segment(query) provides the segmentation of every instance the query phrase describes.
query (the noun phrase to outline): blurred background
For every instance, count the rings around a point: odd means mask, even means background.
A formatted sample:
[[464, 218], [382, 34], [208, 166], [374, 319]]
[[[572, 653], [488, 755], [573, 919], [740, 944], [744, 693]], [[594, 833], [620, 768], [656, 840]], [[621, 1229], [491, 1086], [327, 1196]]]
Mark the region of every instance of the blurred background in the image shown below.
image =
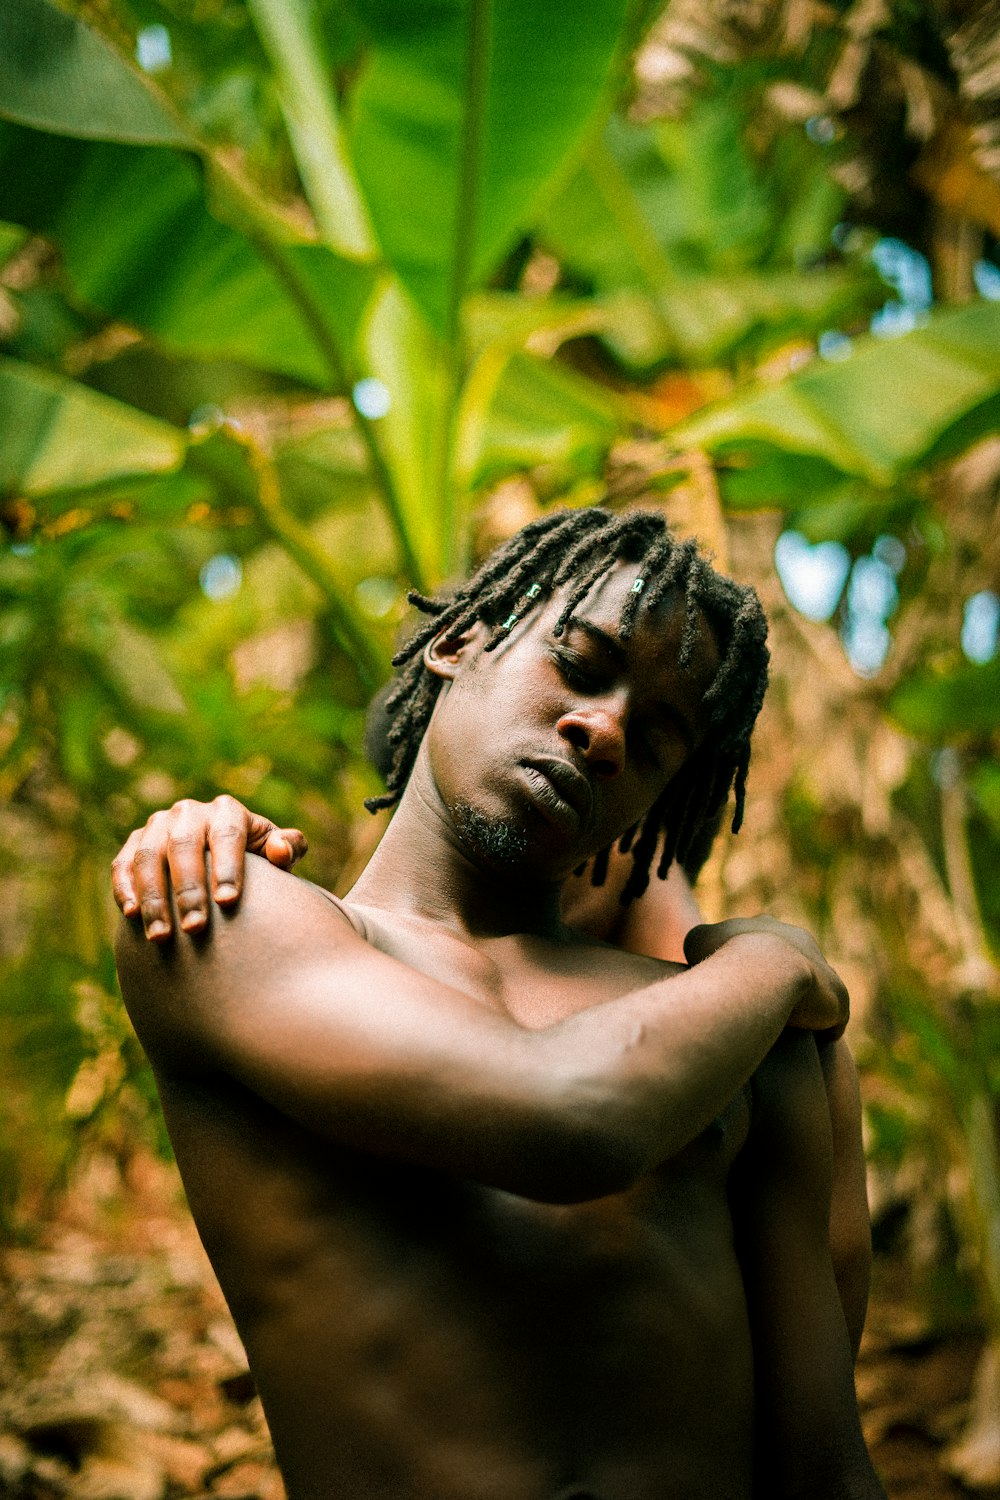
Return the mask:
[[588, 0], [441, 0], [5, 0], [0, 22], [0, 1234], [0, 1496], [132, 1500], [184, 1495], [280, 1496], [242, 1356], [185, 1217], [151, 1083], [115, 992], [108, 862], [129, 831], [176, 798], [229, 792], [312, 839], [306, 875], [343, 892], [385, 826], [360, 808], [379, 785], [362, 752], [363, 714], [407, 618], [406, 590], [453, 579], [524, 522], [553, 505], [653, 504], [761, 593], [773, 624], [774, 681], [757, 734], [745, 831], [721, 837], [697, 891], [708, 917], [764, 910], [811, 927], [852, 988], [877, 1252], [871, 1326], [858, 1377], [867, 1434], [890, 1496], [1000, 1495], [1000, 984], [1000, 528], [1000, 13], [989, 0]]

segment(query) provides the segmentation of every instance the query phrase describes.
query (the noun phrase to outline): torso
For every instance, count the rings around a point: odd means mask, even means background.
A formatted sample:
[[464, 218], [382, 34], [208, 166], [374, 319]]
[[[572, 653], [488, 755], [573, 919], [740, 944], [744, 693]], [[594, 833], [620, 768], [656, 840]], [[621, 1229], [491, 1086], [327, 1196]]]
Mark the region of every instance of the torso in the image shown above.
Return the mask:
[[[750, 1500], [753, 1399], [750, 1337], [727, 1197], [728, 1173], [751, 1128], [748, 1094], [741, 1094], [699, 1140], [626, 1193], [575, 1206], [547, 1205], [362, 1154], [318, 1139], [231, 1081], [160, 1077], [164, 1108], [195, 1218], [246, 1345], [292, 1500], [594, 1500]], [[470, 1003], [503, 1006], [522, 1025], [539, 1028], [661, 975], [663, 966], [613, 950], [519, 938], [470, 947], [456, 937], [360, 907], [348, 911], [369, 942], [469, 993]]]

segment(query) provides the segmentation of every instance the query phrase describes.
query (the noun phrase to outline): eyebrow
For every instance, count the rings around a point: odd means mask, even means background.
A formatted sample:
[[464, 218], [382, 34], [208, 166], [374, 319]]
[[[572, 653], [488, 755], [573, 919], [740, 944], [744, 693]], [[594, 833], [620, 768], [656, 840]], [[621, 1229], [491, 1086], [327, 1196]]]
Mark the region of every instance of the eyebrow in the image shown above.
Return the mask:
[[627, 663], [626, 651], [618, 639], [600, 627], [585, 618], [572, 615], [566, 623], [566, 629], [580, 629], [597, 644], [605, 649], [619, 667], [624, 667]]
[[[572, 614], [567, 622], [566, 628], [580, 630], [607, 652], [619, 668], [624, 669], [627, 665], [627, 654], [622, 644], [617, 638], [587, 619]], [[656, 711], [660, 717], [669, 721], [679, 732], [689, 750], [695, 750], [698, 742], [694, 727], [682, 710], [668, 700], [661, 700]]]

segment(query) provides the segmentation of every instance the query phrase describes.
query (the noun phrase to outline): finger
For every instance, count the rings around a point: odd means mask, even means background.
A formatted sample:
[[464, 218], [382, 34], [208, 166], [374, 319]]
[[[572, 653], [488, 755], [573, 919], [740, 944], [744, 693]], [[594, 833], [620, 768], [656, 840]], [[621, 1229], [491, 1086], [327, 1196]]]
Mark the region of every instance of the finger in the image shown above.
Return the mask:
[[153, 941], [163, 941], [171, 936], [173, 925], [169, 896], [168, 874], [165, 854], [166, 843], [153, 818], [141, 832], [132, 861], [132, 875], [146, 937]]
[[273, 834], [281, 835], [282, 830], [278, 829], [272, 820], [260, 814], [254, 813], [242, 808], [247, 821], [247, 834], [246, 843], [247, 851], [267, 857], [267, 845]]
[[208, 876], [206, 866], [206, 853], [209, 825], [203, 805], [182, 800], [171, 808], [166, 843], [167, 868], [176, 906], [179, 925], [184, 932], [202, 931], [208, 921]]
[[272, 828], [267, 838], [262, 851], [270, 862], [285, 868], [290, 868], [308, 852], [308, 842], [304, 834], [296, 828]]
[[132, 864], [135, 850], [139, 840], [139, 830], [131, 833], [111, 864], [111, 876], [114, 899], [125, 916], [132, 917], [139, 912], [139, 902], [132, 876]]
[[[235, 904], [242, 894], [244, 857], [248, 844], [251, 848], [255, 822], [261, 821], [233, 798], [225, 794], [216, 798], [211, 805], [211, 815], [208, 827], [208, 842], [212, 864], [212, 895], [217, 904], [225, 906]], [[267, 822], [268, 829], [274, 826]]]

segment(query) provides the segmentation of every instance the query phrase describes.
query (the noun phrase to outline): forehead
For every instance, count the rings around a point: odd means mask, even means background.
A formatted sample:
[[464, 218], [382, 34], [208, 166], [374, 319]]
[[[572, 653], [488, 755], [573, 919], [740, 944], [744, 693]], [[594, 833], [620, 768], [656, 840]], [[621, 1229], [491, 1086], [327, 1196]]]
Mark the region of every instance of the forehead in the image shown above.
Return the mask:
[[[640, 566], [634, 563], [620, 563], [604, 574], [574, 610], [571, 619], [601, 630], [628, 656], [640, 657], [644, 668], [657, 664], [667, 666], [676, 665], [687, 624], [686, 602], [682, 590], [672, 588], [660, 603], [649, 609], [641, 597], [652, 581], [645, 578], [629, 641], [622, 641], [620, 628], [623, 611], [635, 588]], [[691, 672], [698, 677], [714, 677], [721, 660], [714, 633], [704, 614], [698, 610], [696, 633], [691, 659]], [[552, 600], [556, 619], [566, 603], [566, 591]]]

